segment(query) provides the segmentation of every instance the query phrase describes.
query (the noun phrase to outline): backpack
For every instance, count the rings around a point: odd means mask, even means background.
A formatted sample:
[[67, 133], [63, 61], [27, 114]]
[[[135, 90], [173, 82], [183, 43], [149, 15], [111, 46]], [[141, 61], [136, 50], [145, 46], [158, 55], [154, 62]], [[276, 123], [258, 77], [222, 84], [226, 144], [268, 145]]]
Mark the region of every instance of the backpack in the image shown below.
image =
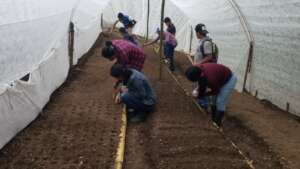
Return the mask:
[[210, 41], [212, 44], [212, 54], [214, 58], [214, 61], [212, 62], [216, 62], [218, 61], [219, 53], [219, 49], [217, 45], [210, 39], [207, 39], [203, 41], [200, 47], [201, 52], [203, 57], [204, 55], [205, 57], [204, 50], [204, 44], [206, 41]]

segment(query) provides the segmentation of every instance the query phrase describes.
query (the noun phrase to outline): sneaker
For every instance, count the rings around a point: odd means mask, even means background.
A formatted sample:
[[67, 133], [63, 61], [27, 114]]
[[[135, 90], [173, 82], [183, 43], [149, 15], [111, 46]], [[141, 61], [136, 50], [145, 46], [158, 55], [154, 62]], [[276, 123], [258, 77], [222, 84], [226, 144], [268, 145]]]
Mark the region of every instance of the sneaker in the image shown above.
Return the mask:
[[169, 62], [169, 60], [168, 59], [164, 59], [164, 61], [167, 65]]
[[130, 119], [136, 116], [136, 113], [134, 109], [128, 109], [126, 110], [127, 112], [127, 118]]
[[218, 129], [221, 127], [215, 122], [211, 123], [214, 124], [212, 125]]
[[134, 123], [144, 122], [146, 120], [147, 114], [148, 113], [138, 113], [133, 117], [129, 118], [129, 122]]
[[136, 116], [131, 118], [130, 117], [129, 122], [134, 123], [138, 123], [146, 121], [145, 120], [138, 116]]

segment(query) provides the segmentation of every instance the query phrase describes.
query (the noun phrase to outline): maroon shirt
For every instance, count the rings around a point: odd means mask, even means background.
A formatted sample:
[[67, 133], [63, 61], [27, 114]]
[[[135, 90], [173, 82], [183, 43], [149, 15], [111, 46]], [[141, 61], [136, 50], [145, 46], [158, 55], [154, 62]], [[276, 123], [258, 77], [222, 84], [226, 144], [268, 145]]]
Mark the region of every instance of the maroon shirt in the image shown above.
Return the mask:
[[[206, 84], [207, 86], [205, 88], [207, 87], [211, 89], [211, 91], [207, 93], [203, 92], [199, 92], [200, 97], [201, 96], [208, 95], [217, 95], [220, 91], [220, 90], [230, 79], [232, 75], [232, 74], [231, 70], [227, 67], [223, 65], [215, 63], [203, 63], [205, 64], [200, 64], [194, 65], [198, 67], [202, 70], [202, 75], [200, 75], [206, 79]], [[199, 88], [200, 88], [204, 86], [199, 86]]]
[[127, 68], [131, 68], [141, 71], [143, 68], [146, 56], [142, 49], [133, 44], [132, 43], [125, 40], [113, 40], [112, 42], [117, 51], [116, 53], [117, 63], [118, 63], [127, 67]]

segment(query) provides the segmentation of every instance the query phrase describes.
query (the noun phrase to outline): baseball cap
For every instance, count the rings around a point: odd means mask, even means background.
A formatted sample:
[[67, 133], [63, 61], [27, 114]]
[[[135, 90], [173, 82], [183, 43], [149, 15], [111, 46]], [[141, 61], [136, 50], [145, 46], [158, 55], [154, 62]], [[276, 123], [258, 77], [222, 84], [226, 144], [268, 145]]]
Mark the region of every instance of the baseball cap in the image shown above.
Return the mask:
[[195, 28], [195, 31], [198, 32], [206, 34], [209, 33], [207, 30], [205, 25], [201, 23], [199, 24], [197, 24]]

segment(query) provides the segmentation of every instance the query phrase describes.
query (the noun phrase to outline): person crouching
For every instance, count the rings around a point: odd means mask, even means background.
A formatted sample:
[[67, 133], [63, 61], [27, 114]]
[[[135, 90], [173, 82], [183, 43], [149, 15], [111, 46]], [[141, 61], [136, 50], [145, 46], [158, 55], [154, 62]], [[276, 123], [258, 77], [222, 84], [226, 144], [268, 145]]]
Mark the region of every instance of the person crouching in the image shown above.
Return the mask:
[[154, 111], [156, 100], [156, 95], [149, 82], [149, 81], [144, 74], [134, 69], [127, 68], [119, 64], [114, 64], [111, 68], [111, 73], [110, 71], [111, 76], [121, 81], [122, 81], [123, 85], [120, 89], [120, 95], [116, 98], [116, 102], [125, 104], [126, 106], [128, 120], [131, 122], [141, 122], [145, 121], [149, 113]]

